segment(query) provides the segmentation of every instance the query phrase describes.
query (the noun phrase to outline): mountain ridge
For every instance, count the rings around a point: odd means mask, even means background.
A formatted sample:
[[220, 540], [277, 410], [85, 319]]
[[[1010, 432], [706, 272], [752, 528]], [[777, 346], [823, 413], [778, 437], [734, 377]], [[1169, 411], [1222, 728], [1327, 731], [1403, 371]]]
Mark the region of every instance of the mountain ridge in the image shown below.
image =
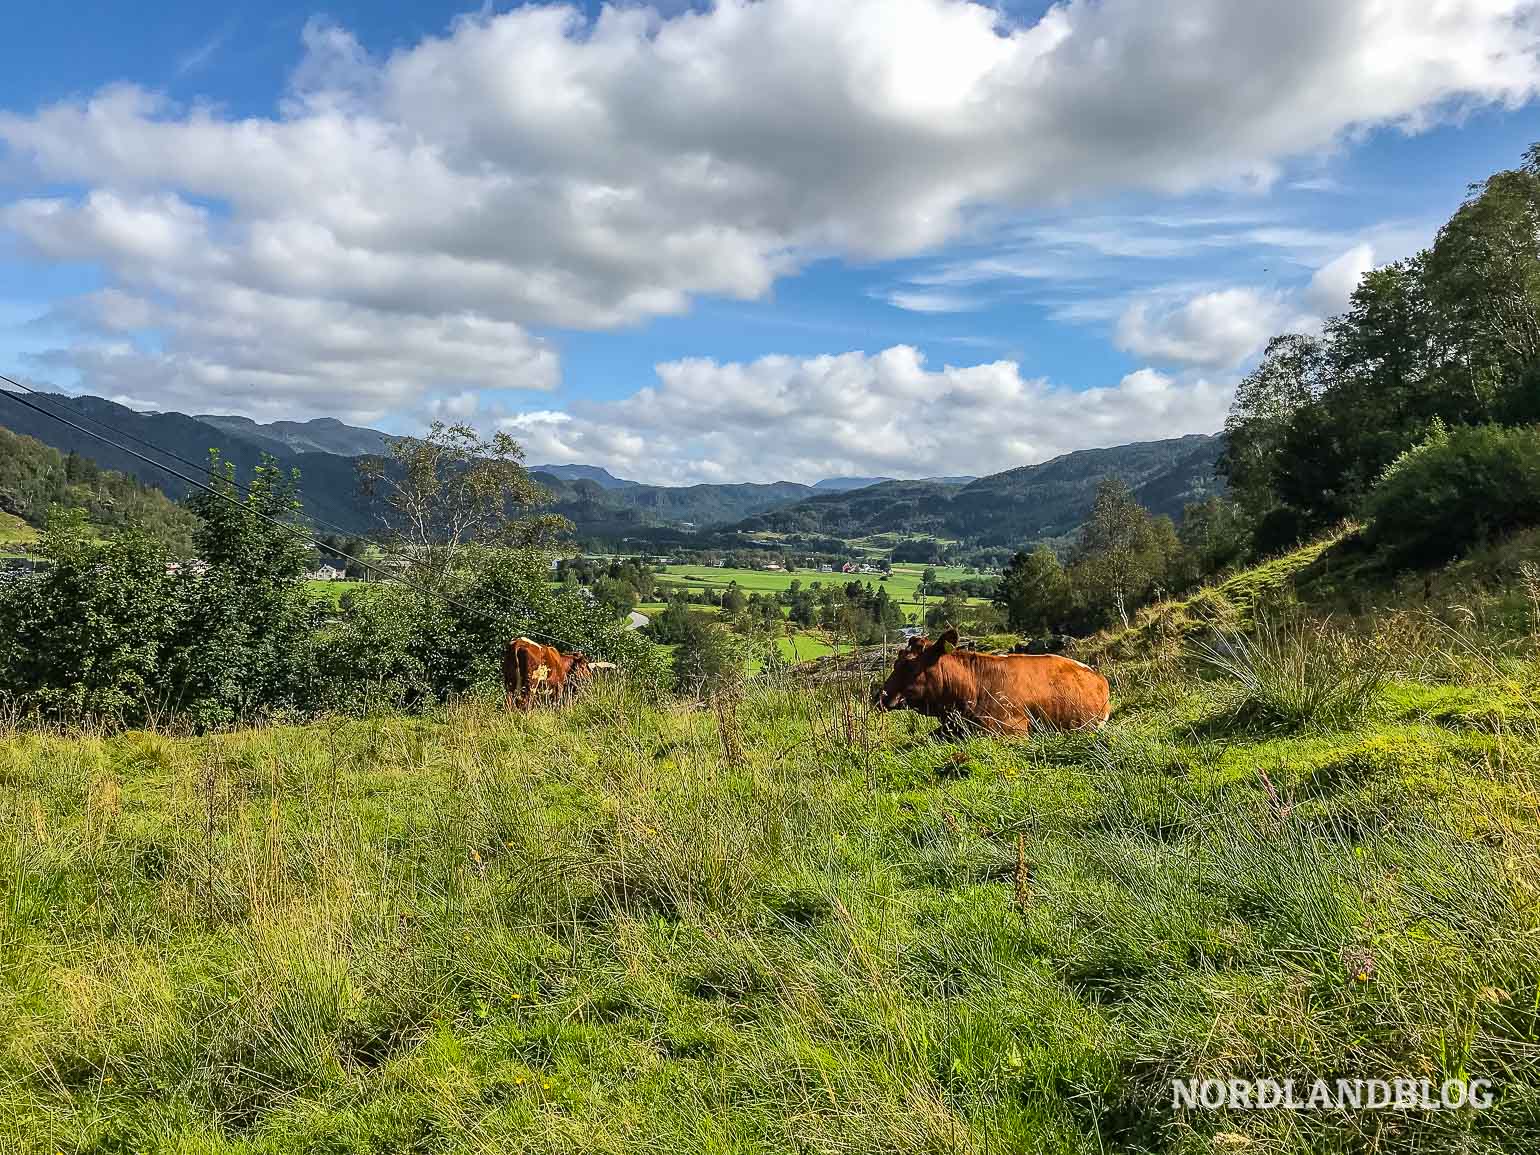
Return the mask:
[[[1223, 442], [1220, 434], [1192, 436], [1079, 451], [980, 478], [894, 479], [843, 489], [786, 482], [652, 486], [616, 477], [601, 467], [578, 464], [529, 467], [553, 498], [548, 510], [571, 519], [581, 538], [591, 541], [644, 540], [649, 534], [674, 541], [707, 531], [731, 534], [796, 534], [845, 539], [879, 533], [928, 535], [973, 546], [1004, 547], [1068, 537], [1083, 520], [1103, 476], [1121, 476], [1152, 511], [1179, 516], [1184, 502], [1221, 490], [1213, 469]], [[318, 444], [383, 448], [390, 435], [327, 418], [262, 424], [243, 417], [197, 417], [175, 412], [143, 413], [91, 395], [38, 394], [28, 400], [75, 420], [88, 419], [198, 463], [214, 448], [246, 478], [266, 453], [286, 469], [299, 469], [306, 509], [318, 524], [352, 533], [368, 532], [378, 523], [357, 492], [355, 456], [310, 448]], [[17, 405], [0, 407], [0, 425], [64, 452], [74, 452], [161, 489], [173, 499], [183, 498], [192, 487], [177, 474], [194, 475], [189, 467], [167, 458], [164, 469]]]

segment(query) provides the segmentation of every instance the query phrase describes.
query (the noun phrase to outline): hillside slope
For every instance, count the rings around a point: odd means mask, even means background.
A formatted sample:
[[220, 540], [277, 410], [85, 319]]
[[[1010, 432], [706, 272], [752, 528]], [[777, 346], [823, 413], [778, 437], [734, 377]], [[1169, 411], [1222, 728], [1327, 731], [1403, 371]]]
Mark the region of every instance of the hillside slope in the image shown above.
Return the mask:
[[[731, 714], [599, 682], [574, 706], [512, 716], [477, 698], [415, 718], [380, 716], [217, 735], [0, 733], [10, 821], [0, 824], [0, 848], [14, 881], [0, 910], [7, 965], [0, 969], [0, 1148], [9, 1151], [360, 1152], [731, 1152], [1364, 1153], [1531, 1151], [1536, 1145], [1536, 812], [1534, 707], [1519, 703], [1496, 723], [1450, 705], [1502, 695], [1480, 672], [1387, 685], [1371, 719], [1258, 734], [1230, 712], [1238, 685], [1181, 671], [1115, 670], [1117, 708], [1104, 732], [936, 744], [916, 714], [867, 714], [863, 686], [750, 686]], [[1204, 1110], [1173, 1107], [1175, 1079], [1449, 1079], [1500, 1078], [1489, 1110]]]
[[97, 462], [84, 455], [65, 455], [37, 440], [0, 426], [0, 513], [6, 517], [7, 538], [20, 541], [35, 535], [19, 533], [17, 522], [35, 531], [46, 525], [51, 509], [56, 506], [84, 508], [92, 523], [104, 529], [134, 522], [166, 542], [176, 553], [190, 553], [194, 518], [158, 489], [119, 472], [101, 468]]
[[[120, 440], [110, 429], [131, 435], [194, 462], [206, 462], [210, 450], [218, 448], [224, 460], [234, 463], [241, 478], [248, 477], [267, 452], [285, 469], [299, 469], [306, 512], [319, 521], [331, 522], [350, 532], [364, 532], [375, 522], [358, 497], [353, 459], [332, 453], [291, 451], [273, 441], [218, 428], [181, 413], [143, 413], [95, 396], [31, 396], [28, 400], [74, 419], [89, 418], [107, 427], [81, 422], [111, 440]], [[32, 411], [0, 400], [0, 423], [67, 454], [74, 453], [97, 462], [101, 466], [136, 478], [175, 499], [184, 498], [192, 487], [172, 473]], [[167, 465], [176, 472], [199, 477], [191, 468], [168, 460]], [[122, 441], [126, 447], [154, 458], [155, 454], [131, 442]]]
[[374, 429], [347, 425], [334, 418], [316, 418], [305, 422], [279, 421], [263, 424], [246, 417], [229, 415], [197, 415], [196, 419], [230, 434], [274, 446], [276, 450], [295, 452], [318, 452], [350, 457], [386, 453], [391, 439], [390, 435]]
[[1220, 435], [1191, 435], [1180, 438], [1075, 452], [1041, 463], [983, 477], [958, 487], [937, 481], [894, 481], [848, 492], [817, 495], [805, 501], [748, 519], [737, 528], [746, 532], [761, 531], [811, 533], [834, 537], [856, 537], [880, 533], [917, 533], [958, 540], [970, 545], [1014, 547], [1035, 540], [1058, 538], [1071, 534], [1089, 512], [1098, 484], [1108, 476], [1127, 480], [1142, 504], [1156, 513], [1180, 517], [1183, 505], [1222, 488], [1213, 471], [1223, 444]]

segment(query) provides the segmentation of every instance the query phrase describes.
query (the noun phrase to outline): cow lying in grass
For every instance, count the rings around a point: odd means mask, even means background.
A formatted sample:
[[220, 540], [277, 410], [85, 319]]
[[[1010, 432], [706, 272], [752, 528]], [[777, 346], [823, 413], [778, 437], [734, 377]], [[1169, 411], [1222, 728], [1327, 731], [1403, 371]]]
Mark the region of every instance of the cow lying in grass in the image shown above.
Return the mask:
[[1026, 734], [1035, 722], [1063, 730], [1102, 726], [1110, 714], [1109, 687], [1106, 679], [1086, 665], [1059, 655], [987, 654], [957, 649], [958, 632], [951, 628], [935, 642], [916, 636], [898, 654], [892, 672], [875, 699], [881, 709], [908, 708], [942, 721], [942, 731], [951, 735], [969, 725], [996, 734]]
[[503, 655], [502, 668], [507, 710], [512, 711], [516, 704], [521, 711], [530, 709], [537, 695], [558, 702], [574, 691], [578, 684], [592, 679], [594, 666], [582, 653], [564, 654], [555, 647], [543, 645], [526, 637], [518, 637], [508, 644]]

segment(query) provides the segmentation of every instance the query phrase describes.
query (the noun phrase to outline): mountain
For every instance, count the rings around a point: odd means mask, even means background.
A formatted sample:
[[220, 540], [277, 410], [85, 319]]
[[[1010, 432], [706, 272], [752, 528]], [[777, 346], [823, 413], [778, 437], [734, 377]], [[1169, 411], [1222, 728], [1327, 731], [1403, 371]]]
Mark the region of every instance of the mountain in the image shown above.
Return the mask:
[[562, 480], [591, 480], [604, 489], [618, 489], [637, 486], [641, 483], [616, 477], [601, 467], [579, 464], [554, 465], [550, 464], [526, 466], [531, 473], [543, 473]]
[[1088, 513], [1098, 485], [1107, 476], [1122, 477], [1151, 511], [1179, 517], [1184, 504], [1221, 489], [1213, 470], [1223, 445], [1220, 435], [1191, 435], [1179, 438], [1070, 453], [1041, 464], [1022, 467], [955, 485], [941, 481], [891, 481], [841, 493], [818, 494], [805, 501], [749, 518], [734, 528], [744, 532], [804, 533], [845, 538], [881, 533], [927, 534], [977, 546], [1012, 547], [1031, 541], [1065, 537], [1073, 533]]
[[702, 484], [680, 487], [656, 486], [628, 483], [618, 488], [605, 488], [599, 482], [585, 478], [570, 480], [544, 472], [541, 466], [531, 472], [556, 498], [550, 512], [561, 513], [582, 528], [586, 522], [601, 521], [638, 526], [657, 525], [703, 528], [722, 526], [804, 499], [813, 493], [812, 487], [791, 482], [719, 484]]
[[[982, 478], [936, 478], [918, 481], [831, 477], [816, 487], [790, 482], [653, 486], [619, 479], [598, 467], [577, 464], [531, 467], [536, 479], [553, 495], [550, 511], [568, 517], [585, 540], [646, 536], [686, 539], [691, 531], [779, 532], [843, 538], [879, 533], [926, 534], [972, 546], [1013, 548], [1030, 541], [1062, 538], [1074, 532], [1090, 508], [1097, 485], [1106, 476], [1121, 476], [1152, 511], [1179, 516], [1184, 504], [1221, 488], [1213, 472], [1223, 442], [1219, 436], [1196, 436], [1083, 451]], [[315, 447], [326, 445], [372, 453], [386, 446], [387, 435], [330, 419], [262, 424], [240, 417], [193, 417], [178, 413], [142, 413], [94, 396], [33, 395], [28, 400], [97, 429], [125, 446], [120, 450], [5, 400], [0, 391], [0, 424], [67, 454], [73, 452], [181, 499], [191, 486], [166, 468], [139, 460], [137, 451], [184, 475], [202, 477], [194, 468], [159, 457], [127, 438], [135, 438], [201, 464], [215, 448], [246, 479], [266, 452], [285, 469], [299, 469], [306, 510], [321, 528], [361, 534], [378, 525], [356, 492], [355, 455]]]
[[293, 452], [323, 452], [349, 457], [385, 453], [392, 437], [378, 430], [347, 425], [334, 418], [318, 418], [303, 422], [283, 421], [261, 424], [243, 416], [197, 415], [197, 420], [243, 439], [275, 444], [277, 448]]
[[[135, 438], [193, 462], [206, 463], [210, 449], [218, 449], [223, 459], [234, 464], [241, 479], [248, 479], [266, 452], [285, 469], [299, 469], [306, 511], [318, 524], [324, 522], [348, 532], [365, 532], [378, 524], [359, 499], [353, 458], [332, 453], [290, 450], [276, 439], [260, 432], [223, 428], [181, 413], [142, 413], [96, 396], [30, 395], [28, 401], [72, 419], [124, 446], [122, 450], [21, 406], [0, 400], [0, 425], [36, 439], [66, 455], [72, 452], [153, 486], [174, 499], [185, 497], [192, 487], [175, 474], [202, 479], [202, 471], [164, 457], [128, 438]], [[166, 463], [167, 469], [143, 462], [135, 453]]]
[[813, 489], [823, 492], [845, 492], [868, 487], [874, 485], [895, 480], [889, 477], [860, 477], [840, 476], [820, 480], [813, 485]]
[[91, 524], [104, 530], [134, 522], [167, 545], [179, 556], [190, 556], [195, 519], [186, 509], [170, 501], [163, 492], [121, 472], [102, 469], [96, 461], [79, 454], [66, 455], [36, 439], [0, 427], [0, 523], [17, 520], [37, 529], [46, 526], [52, 507], [63, 506], [84, 509]]

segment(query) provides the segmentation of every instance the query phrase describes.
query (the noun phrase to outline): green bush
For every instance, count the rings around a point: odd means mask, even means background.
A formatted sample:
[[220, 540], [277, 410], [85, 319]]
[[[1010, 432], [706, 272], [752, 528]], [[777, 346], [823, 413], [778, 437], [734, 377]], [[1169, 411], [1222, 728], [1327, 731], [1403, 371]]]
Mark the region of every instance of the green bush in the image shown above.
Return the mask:
[[96, 541], [82, 511], [56, 509], [39, 543], [39, 555], [51, 563], [37, 575], [0, 580], [0, 694], [15, 701], [26, 713], [66, 722], [90, 715], [139, 722], [162, 703], [166, 643], [177, 621], [175, 583], [168, 575], [166, 550], [143, 533], [127, 532], [113, 540]]
[[1429, 438], [1402, 455], [1387, 470], [1366, 501], [1367, 541], [1401, 564], [1444, 562], [1485, 540], [1540, 523], [1540, 427], [1506, 428], [1495, 426], [1464, 427], [1449, 432], [1437, 424]]

